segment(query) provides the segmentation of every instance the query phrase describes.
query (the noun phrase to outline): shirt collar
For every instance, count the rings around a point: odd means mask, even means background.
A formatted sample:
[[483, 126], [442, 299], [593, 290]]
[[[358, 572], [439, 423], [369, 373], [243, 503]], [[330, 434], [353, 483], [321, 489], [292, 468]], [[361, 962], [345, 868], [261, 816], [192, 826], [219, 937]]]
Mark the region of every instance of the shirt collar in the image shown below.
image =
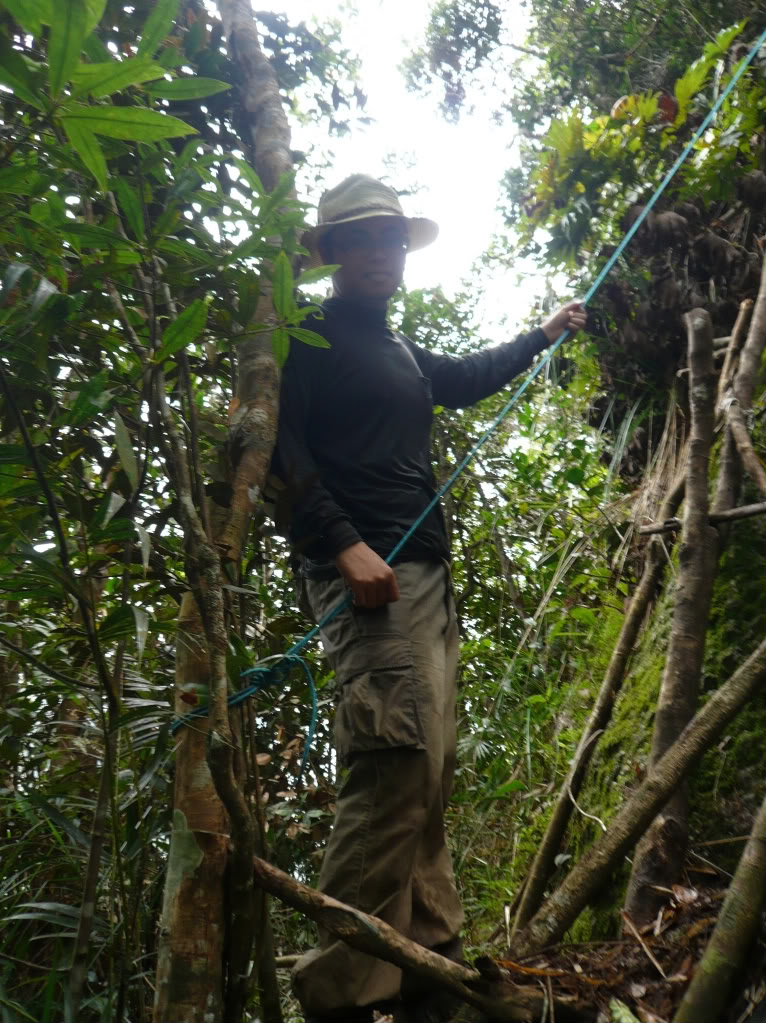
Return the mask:
[[339, 297], [332, 297], [323, 302], [322, 307], [326, 313], [342, 321], [371, 326], [387, 327], [387, 307], [373, 306]]

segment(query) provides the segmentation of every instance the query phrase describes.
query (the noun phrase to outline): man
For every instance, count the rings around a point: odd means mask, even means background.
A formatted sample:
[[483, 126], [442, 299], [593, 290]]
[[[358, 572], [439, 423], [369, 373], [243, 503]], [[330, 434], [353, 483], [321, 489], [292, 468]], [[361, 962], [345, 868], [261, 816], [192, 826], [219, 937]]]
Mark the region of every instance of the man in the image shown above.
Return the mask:
[[[318, 883], [325, 893], [383, 919], [416, 942], [458, 959], [463, 918], [445, 838], [443, 816], [451, 791], [455, 764], [455, 683], [459, 642], [449, 576], [449, 552], [441, 508], [433, 509], [390, 567], [384, 559], [436, 493], [429, 452], [433, 405], [467, 407], [503, 387], [564, 331], [584, 326], [585, 310], [572, 301], [539, 328], [508, 343], [460, 359], [431, 353], [388, 328], [387, 303], [402, 281], [406, 252], [433, 242], [439, 229], [431, 220], [404, 217], [396, 192], [374, 179], [355, 174], [321, 197], [317, 226], [303, 239], [315, 262], [341, 264], [333, 279], [333, 296], [323, 304], [324, 318], [306, 324], [329, 340], [329, 351], [293, 342], [283, 378], [275, 467], [292, 496], [290, 539], [300, 555], [305, 596], [317, 621], [352, 591], [353, 603], [322, 629], [323, 645], [337, 678], [335, 736], [340, 761], [348, 770], [337, 798], [337, 813]], [[319, 947], [302, 956], [293, 973], [293, 984], [310, 1023], [371, 1023], [374, 1005], [395, 1004], [395, 1020], [423, 1023], [449, 1018], [436, 992], [425, 990], [392, 965], [356, 951], [324, 933]]]

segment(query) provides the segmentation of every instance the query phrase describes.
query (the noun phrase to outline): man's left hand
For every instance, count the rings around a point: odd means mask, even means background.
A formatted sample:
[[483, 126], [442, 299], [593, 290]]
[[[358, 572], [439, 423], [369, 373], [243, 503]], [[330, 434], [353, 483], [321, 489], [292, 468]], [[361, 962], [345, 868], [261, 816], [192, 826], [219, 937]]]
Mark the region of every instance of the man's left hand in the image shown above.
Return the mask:
[[586, 307], [576, 300], [566, 304], [552, 316], [542, 325], [542, 329], [552, 344], [565, 330], [573, 334], [585, 326], [587, 316]]

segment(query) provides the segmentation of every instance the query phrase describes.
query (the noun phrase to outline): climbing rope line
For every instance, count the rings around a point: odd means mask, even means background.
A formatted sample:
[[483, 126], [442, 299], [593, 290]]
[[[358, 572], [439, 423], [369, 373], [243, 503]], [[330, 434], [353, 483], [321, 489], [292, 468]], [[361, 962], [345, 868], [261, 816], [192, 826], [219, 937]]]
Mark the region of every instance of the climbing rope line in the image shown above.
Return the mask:
[[[316, 691], [310, 668], [300, 653], [322, 629], [351, 603], [350, 593], [334, 607], [284, 654], [267, 658], [241, 673], [241, 677], [254, 679], [251, 683], [228, 698], [228, 706], [237, 706], [269, 685], [286, 680], [292, 666], [300, 664], [306, 676], [312, 699], [312, 716], [305, 744], [299, 779], [304, 772], [316, 727], [318, 713]], [[766, 28], [741, 63], [691, 139], [666, 173], [661, 182], [583, 297], [581, 304], [587, 306], [648, 216], [650, 212], [708, 127], [737, 83], [766, 41]], [[532, 369], [462, 460], [384, 560], [390, 564], [456, 481], [484, 444], [495, 432], [528, 387], [547, 365], [570, 332], [564, 331]], [[207, 715], [208, 705], [202, 705], [174, 720], [171, 726], [172, 735], [195, 718]], [[270, 666], [265, 662], [275, 659], [277, 663]]]

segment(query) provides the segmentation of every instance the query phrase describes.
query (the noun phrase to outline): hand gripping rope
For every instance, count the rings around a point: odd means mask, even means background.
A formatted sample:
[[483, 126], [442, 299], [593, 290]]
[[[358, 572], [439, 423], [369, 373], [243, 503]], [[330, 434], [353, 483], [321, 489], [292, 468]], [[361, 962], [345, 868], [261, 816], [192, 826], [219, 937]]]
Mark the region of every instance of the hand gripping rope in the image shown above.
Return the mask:
[[[305, 673], [312, 699], [312, 716], [305, 744], [299, 777], [299, 782], [306, 766], [317, 722], [317, 696], [311, 670], [299, 653], [325, 626], [350, 604], [350, 594], [328, 612], [320, 621], [285, 653], [267, 658], [241, 673], [243, 678], [253, 678], [251, 683], [228, 698], [228, 706], [235, 707], [270, 685], [286, 681], [292, 667], [299, 664]], [[766, 41], [766, 30], [764, 30], [725, 88], [691, 139], [665, 175], [662, 181], [582, 299], [582, 305], [586, 306], [597, 293], [606, 278], [666, 188], [706, 130], [740, 78]], [[439, 489], [430, 502], [390, 552], [385, 561], [390, 564], [441, 499], [450, 489], [483, 445], [495, 432], [523, 393], [551, 360], [557, 350], [570, 334], [565, 330], [533, 368], [478, 440]], [[173, 721], [171, 728], [172, 735], [192, 720], [207, 715], [208, 705], [202, 705]]]

